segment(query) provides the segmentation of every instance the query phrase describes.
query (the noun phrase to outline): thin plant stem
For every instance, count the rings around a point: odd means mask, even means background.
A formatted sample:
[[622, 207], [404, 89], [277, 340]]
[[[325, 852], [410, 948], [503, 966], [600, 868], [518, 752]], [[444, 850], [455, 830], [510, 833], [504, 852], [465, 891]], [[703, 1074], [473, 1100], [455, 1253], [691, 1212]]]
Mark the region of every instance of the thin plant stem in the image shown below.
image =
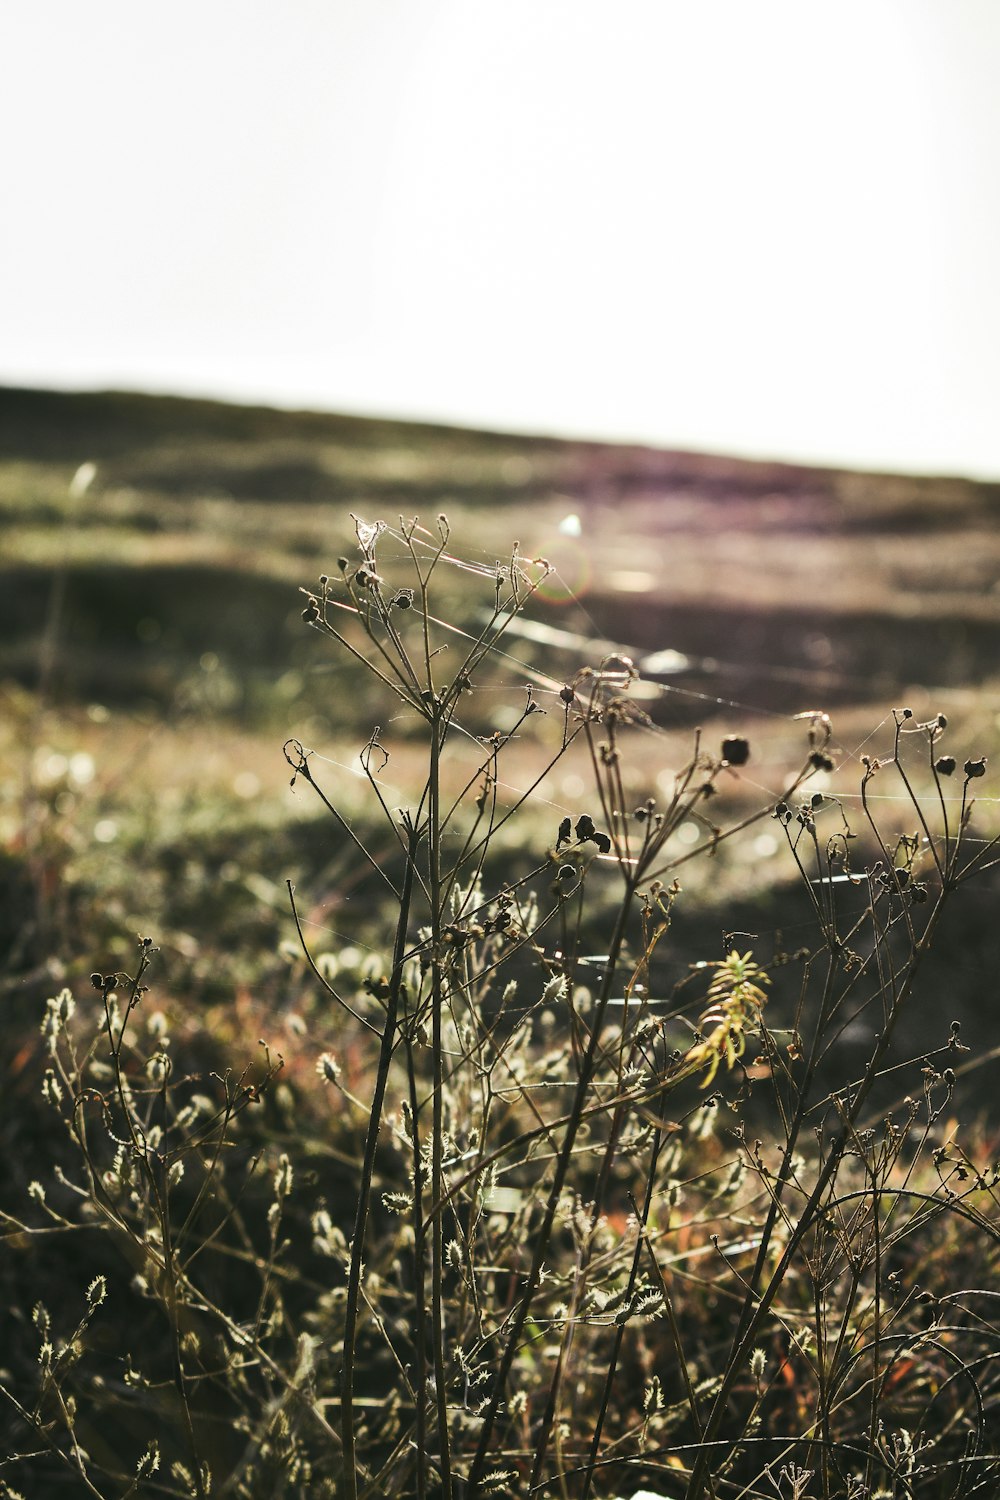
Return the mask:
[[341, 1385], [341, 1432], [344, 1466], [344, 1493], [347, 1500], [357, 1500], [357, 1475], [355, 1455], [354, 1406], [355, 1360], [362, 1268], [376, 1151], [382, 1120], [382, 1111], [394, 1047], [415, 864], [417, 855], [417, 831], [409, 827], [409, 845], [396, 928], [394, 956], [368, 1130], [366, 1138], [353, 1237], [346, 1298]]

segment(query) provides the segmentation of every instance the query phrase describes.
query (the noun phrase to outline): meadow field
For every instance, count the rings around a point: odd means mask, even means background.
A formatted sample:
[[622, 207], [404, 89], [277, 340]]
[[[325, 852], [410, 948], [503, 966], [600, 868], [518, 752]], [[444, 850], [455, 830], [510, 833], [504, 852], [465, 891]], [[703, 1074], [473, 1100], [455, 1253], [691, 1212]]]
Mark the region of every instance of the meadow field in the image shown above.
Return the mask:
[[[909, 706], [918, 720], [945, 711], [957, 743], [988, 756], [1000, 735], [1000, 485], [860, 474], [179, 400], [6, 391], [0, 401], [0, 514], [4, 530], [0, 595], [4, 828], [9, 888], [5, 985], [36, 1001], [44, 965], [125, 957], [133, 930], [154, 924], [180, 990], [230, 996], [234, 976], [219, 973], [209, 931], [190, 931], [203, 911], [224, 943], [240, 932], [242, 976], [281, 998], [273, 964], [289, 918], [282, 882], [324, 868], [324, 884], [337, 884], [327, 832], [316, 811], [290, 792], [281, 745], [291, 735], [332, 759], [352, 762], [373, 727], [356, 672], [301, 626], [302, 595], [354, 542], [353, 513], [369, 520], [448, 516], [455, 559], [440, 585], [442, 612], [467, 629], [484, 606], [475, 571], [511, 554], [548, 558], [556, 570], [533, 601], [526, 633], [509, 637], [509, 678], [495, 685], [496, 727], [505, 728], [531, 672], [558, 683], [613, 649], [629, 654], [643, 673], [631, 696], [653, 722], [631, 749], [637, 791], [686, 757], [694, 729], [750, 735], [754, 759], [726, 795], [746, 809], [774, 799], [803, 739], [794, 714], [822, 708], [834, 722], [837, 795], [856, 800], [862, 753], [882, 754], [891, 742], [891, 708]], [[772, 889], [796, 877], [765, 838], [707, 881], [719, 912], [699, 913], [697, 941], [716, 950], [729, 927], [767, 928]], [[986, 892], [979, 922], [962, 931], [956, 1004], [973, 1007], [993, 964]], [[43, 823], [53, 867], [23, 882], [23, 827]], [[977, 827], [992, 836], [997, 808], [988, 787], [977, 803]], [[548, 789], [555, 824], [574, 804], [556, 779]], [[86, 909], [86, 939], [73, 927]]]
[[990, 1282], [997, 1265], [997, 741], [1000, 734], [1000, 484], [880, 475], [166, 398], [0, 391], [0, 994], [4, 1008], [0, 1494], [449, 1495], [869, 1496], [991, 1494], [1000, 1474], [1000, 1399]]

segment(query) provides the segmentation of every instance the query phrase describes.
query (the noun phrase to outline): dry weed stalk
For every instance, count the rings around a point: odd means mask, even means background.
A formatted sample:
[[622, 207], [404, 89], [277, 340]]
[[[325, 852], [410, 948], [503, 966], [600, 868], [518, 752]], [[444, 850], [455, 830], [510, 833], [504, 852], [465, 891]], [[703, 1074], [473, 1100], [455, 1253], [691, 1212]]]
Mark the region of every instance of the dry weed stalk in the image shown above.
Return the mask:
[[[998, 1173], [973, 1164], [943, 1126], [965, 1050], [955, 1026], [930, 1053], [901, 1055], [900, 1034], [947, 905], [966, 882], [998, 864], [997, 840], [973, 841], [973, 791], [986, 762], [967, 760], [957, 802], [947, 796], [958, 766], [939, 746], [947, 724], [898, 712], [891, 755], [864, 763], [858, 828], [833, 792], [809, 792], [810, 777], [834, 770], [831, 727], [824, 713], [805, 715], [803, 759], [783, 789], [748, 815], [717, 824], [712, 800], [749, 759], [748, 742], [732, 734], [712, 753], [698, 736], [665, 801], [636, 795], [627, 763], [629, 736], [654, 727], [628, 696], [636, 672], [625, 657], [582, 666], [570, 682], [524, 667], [516, 713], [477, 718], [492, 671], [510, 671], [507, 630], [547, 576], [547, 564], [519, 556], [480, 569], [485, 612], [471, 631], [435, 612], [440, 573], [456, 564], [444, 517], [435, 530], [356, 521], [357, 556], [307, 594], [304, 621], [367, 671], [388, 705], [357, 763], [394, 843], [392, 858], [378, 858], [324, 786], [315, 755], [296, 739], [284, 746], [294, 782], [309, 785], [385, 894], [385, 957], [368, 965], [363, 986], [342, 984], [311, 951], [292, 885], [291, 908], [309, 971], [356, 1049], [371, 1049], [369, 1094], [352, 1093], [333, 1054], [323, 1052], [316, 1069], [336, 1100], [334, 1148], [247, 1128], [281, 1064], [200, 1081], [177, 1071], [163, 1028], [139, 1024], [153, 944], [143, 939], [136, 976], [95, 974], [102, 1026], [82, 1026], [67, 993], [45, 1011], [46, 1099], [64, 1126], [76, 1172], [59, 1167], [57, 1195], [36, 1184], [33, 1219], [4, 1214], [8, 1238], [99, 1232], [132, 1269], [131, 1297], [162, 1315], [150, 1368], [128, 1359], [116, 1408], [146, 1422], [146, 1445], [130, 1475], [84, 1412], [80, 1371], [112, 1277], [92, 1280], [77, 1328], [59, 1343], [47, 1308], [36, 1309], [39, 1379], [31, 1399], [0, 1378], [19, 1425], [85, 1494], [479, 1498], [488, 1494], [610, 1496], [641, 1485], [688, 1497], [985, 1494], [1000, 1470], [989, 1432], [1000, 1411], [994, 1293], [947, 1283], [959, 1237], [984, 1265], [996, 1261]], [[810, 901], [815, 939], [793, 954], [729, 950], [670, 974], [671, 933], [686, 863], [714, 856], [764, 818], [774, 819]], [[298, 1151], [333, 1154], [353, 1193], [349, 1218], [324, 1198], [306, 1208]], [[594, 794], [558, 818], [540, 789], [566, 756], [588, 761]], [[858, 1074], [831, 1091], [826, 1081], [843, 1030], [872, 1017], [870, 1055]], [[916, 832], [889, 837], [874, 809], [872, 782], [896, 776]], [[386, 775], [392, 757], [415, 759], [422, 769], [400, 807]]]

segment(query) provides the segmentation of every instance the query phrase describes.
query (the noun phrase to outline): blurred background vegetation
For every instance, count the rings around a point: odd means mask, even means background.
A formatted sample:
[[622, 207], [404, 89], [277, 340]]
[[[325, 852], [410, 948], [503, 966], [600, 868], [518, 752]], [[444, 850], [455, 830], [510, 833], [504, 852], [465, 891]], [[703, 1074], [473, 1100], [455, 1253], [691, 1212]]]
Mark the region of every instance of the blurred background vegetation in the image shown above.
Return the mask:
[[[488, 569], [514, 547], [555, 564], [495, 699], [495, 728], [519, 710], [530, 674], [558, 684], [614, 648], [633, 656], [644, 673], [636, 697], [650, 724], [636, 735], [629, 769], [640, 797], [684, 762], [697, 726], [712, 740], [735, 730], [751, 737], [752, 762], [728, 794], [727, 816], [772, 802], [803, 751], [803, 710], [832, 713], [838, 769], [822, 786], [856, 809], [861, 756], [890, 748], [892, 705], [949, 716], [949, 745], [959, 757], [992, 753], [1000, 724], [997, 653], [1000, 612], [1000, 484], [832, 471], [727, 458], [134, 395], [0, 392], [0, 737], [0, 986], [17, 1037], [10, 1082], [34, 1088], [38, 1007], [57, 981], [78, 985], [92, 969], [131, 965], [137, 931], [155, 933], [167, 998], [190, 1033], [225, 1048], [237, 1036], [280, 1033], [292, 1066], [307, 1022], [311, 1058], [324, 1042], [314, 982], [296, 954], [285, 879], [296, 881], [310, 938], [343, 971], [380, 949], [382, 927], [376, 883], [302, 787], [292, 792], [281, 746], [290, 734], [329, 759], [339, 802], [379, 859], [393, 846], [349, 771], [381, 713], [359, 675], [301, 622], [302, 594], [353, 547], [352, 511], [368, 519], [449, 515], [453, 557], [437, 605], [445, 619], [468, 628], [491, 602]], [[728, 931], [749, 932], [761, 960], [795, 945], [806, 902], [777, 838], [757, 829], [718, 861], [687, 866], [674, 940], [676, 965], [720, 954]], [[984, 1049], [981, 998], [996, 969], [995, 882], [983, 881], [958, 906], [929, 973], [923, 1002], [930, 1046], [945, 1019], [964, 1019], [968, 1041]], [[543, 787], [554, 821], [534, 835], [538, 852], [585, 796], [585, 767]], [[990, 780], [974, 814], [983, 838], [997, 830]]]

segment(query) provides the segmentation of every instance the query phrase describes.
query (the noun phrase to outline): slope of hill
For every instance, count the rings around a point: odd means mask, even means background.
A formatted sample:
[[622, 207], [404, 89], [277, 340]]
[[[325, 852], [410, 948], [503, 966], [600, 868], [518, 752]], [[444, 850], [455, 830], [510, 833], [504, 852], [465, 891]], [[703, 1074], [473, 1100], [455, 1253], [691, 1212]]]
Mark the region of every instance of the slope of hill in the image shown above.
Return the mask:
[[[558, 627], [647, 655], [670, 646], [688, 659], [684, 680], [695, 691], [786, 711], [818, 696], [837, 702], [888, 698], [906, 688], [977, 688], [993, 667], [1000, 608], [1000, 487], [959, 479], [866, 474], [713, 456], [119, 393], [79, 394], [0, 390], [0, 634], [0, 672], [32, 682], [58, 576], [61, 648], [51, 685], [72, 696], [146, 694], [161, 702], [209, 650], [227, 662], [237, 681], [233, 708], [260, 706], [262, 686], [296, 655], [297, 585], [310, 582], [344, 546], [351, 510], [387, 518], [449, 514], [457, 544], [478, 559], [505, 555], [516, 538], [527, 555], [544, 554], [559, 570], [544, 602]], [[94, 465], [85, 496], [74, 493], [73, 476], [81, 465]]]

